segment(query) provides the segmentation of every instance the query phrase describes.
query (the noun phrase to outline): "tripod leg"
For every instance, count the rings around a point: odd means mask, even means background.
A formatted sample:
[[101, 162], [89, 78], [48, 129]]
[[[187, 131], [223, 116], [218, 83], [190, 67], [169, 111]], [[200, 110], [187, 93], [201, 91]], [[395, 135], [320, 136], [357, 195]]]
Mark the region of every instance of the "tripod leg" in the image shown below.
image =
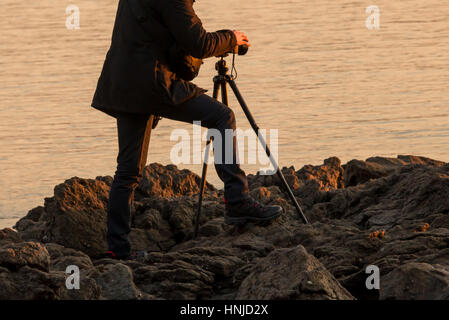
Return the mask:
[[258, 138], [265, 150], [277, 174], [285, 188], [297, 211], [299, 215], [305, 224], [309, 223], [307, 219], [297, 201], [283, 174], [271, 153], [263, 137], [259, 133], [259, 128], [256, 123], [236, 85], [235, 81], [231, 79], [227, 79], [233, 91], [245, 114], [251, 126], [258, 137]]
[[218, 99], [218, 95], [220, 90], [220, 84], [218, 79], [214, 78], [214, 85], [213, 94], [213, 98], [217, 100]]
[[201, 180], [199, 197], [197, 211], [195, 221], [194, 239], [195, 238], [197, 238], [199, 226], [199, 223], [201, 212], [203, 196], [206, 184], [206, 178], [208, 166], [208, 165], [211, 143], [213, 139], [211, 138], [207, 143], [205, 151], [203, 167], [202, 172], [202, 176]]
[[228, 97], [226, 82], [224, 81], [222, 82], [221, 83], [222, 99], [222, 103], [226, 105], [227, 106], [229, 106]]
[[[211, 144], [213, 139], [212, 138], [207, 141], [206, 147], [203, 166], [202, 171], [202, 175], [199, 195], [197, 211], [195, 221], [194, 238], [197, 238], [199, 227], [199, 222], [201, 214], [202, 202], [205, 188], [206, 184], [206, 180], [208, 165]], [[214, 83], [213, 98], [217, 100], [220, 88], [220, 84], [218, 79], [214, 79]]]

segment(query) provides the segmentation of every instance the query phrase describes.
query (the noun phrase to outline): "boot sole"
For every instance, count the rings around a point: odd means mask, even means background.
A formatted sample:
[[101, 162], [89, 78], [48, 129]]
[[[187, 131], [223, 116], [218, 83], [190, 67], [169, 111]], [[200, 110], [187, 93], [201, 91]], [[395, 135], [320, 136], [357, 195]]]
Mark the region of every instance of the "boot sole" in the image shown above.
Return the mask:
[[241, 225], [245, 224], [249, 222], [261, 222], [259, 223], [270, 221], [276, 218], [281, 215], [282, 211], [281, 211], [277, 213], [272, 215], [273, 216], [263, 218], [246, 216], [240, 217], [230, 217], [225, 215], [224, 220], [225, 223], [229, 225]]

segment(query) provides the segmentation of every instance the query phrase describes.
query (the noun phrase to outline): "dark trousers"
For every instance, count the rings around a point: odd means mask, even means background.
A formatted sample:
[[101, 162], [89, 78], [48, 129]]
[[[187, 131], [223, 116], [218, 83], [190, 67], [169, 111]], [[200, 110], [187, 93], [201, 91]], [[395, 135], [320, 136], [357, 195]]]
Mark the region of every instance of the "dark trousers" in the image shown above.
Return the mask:
[[[108, 230], [107, 237], [109, 249], [119, 256], [127, 256], [130, 252], [130, 245], [128, 236], [130, 232], [130, 212], [135, 190], [141, 180], [143, 169], [146, 164], [151, 130], [150, 115], [127, 114], [117, 114], [117, 120], [119, 151], [117, 159], [117, 168], [110, 191], [107, 209], [107, 215]], [[152, 113], [165, 118], [186, 122], [200, 121], [203, 127], [216, 129], [221, 135], [222, 139], [221, 144], [216, 143], [220, 139], [214, 139], [215, 168], [220, 178], [224, 183], [225, 198], [229, 202], [238, 202], [248, 197], [248, 182], [245, 174], [236, 161], [237, 157], [236, 138], [225, 133], [226, 129], [236, 130], [236, 121], [233, 111], [225, 105], [204, 94], [174, 108], [168, 108]], [[231, 143], [225, 143], [226, 138], [233, 139]], [[232, 152], [232, 162], [230, 157], [227, 153]], [[232, 145], [232, 150], [228, 147]], [[217, 150], [218, 146], [222, 150]]]

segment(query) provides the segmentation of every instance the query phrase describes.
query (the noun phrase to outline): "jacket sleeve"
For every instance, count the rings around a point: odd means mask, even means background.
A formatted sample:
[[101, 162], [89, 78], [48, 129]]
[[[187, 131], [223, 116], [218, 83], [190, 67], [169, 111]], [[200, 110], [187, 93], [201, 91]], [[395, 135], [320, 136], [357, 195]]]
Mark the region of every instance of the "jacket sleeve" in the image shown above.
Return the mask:
[[201, 59], [221, 55], [232, 50], [236, 46], [237, 40], [232, 30], [222, 30], [215, 32], [208, 32], [204, 29], [201, 21], [194, 11], [192, 0], [164, 0], [162, 6], [161, 11], [162, 19], [178, 44], [189, 54], [196, 58]]

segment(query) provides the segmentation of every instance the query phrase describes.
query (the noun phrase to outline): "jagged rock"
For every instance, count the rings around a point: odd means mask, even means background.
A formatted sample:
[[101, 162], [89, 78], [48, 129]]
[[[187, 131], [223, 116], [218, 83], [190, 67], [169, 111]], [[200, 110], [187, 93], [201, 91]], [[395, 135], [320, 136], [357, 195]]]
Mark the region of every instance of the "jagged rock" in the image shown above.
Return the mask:
[[57, 243], [64, 246], [82, 251], [90, 255], [97, 255], [106, 251], [106, 216], [105, 211], [107, 203], [109, 188], [103, 181], [74, 177], [55, 187], [54, 190], [54, 197], [45, 199], [44, 211], [40, 216], [39, 220], [36, 222], [28, 215], [17, 223], [18, 230], [23, 238], [25, 239]]
[[92, 262], [89, 256], [80, 251], [75, 250], [70, 248], [66, 248], [60, 245], [54, 243], [44, 244], [50, 256], [50, 270], [55, 271], [61, 271], [65, 272], [68, 266], [73, 265], [77, 266], [81, 271], [86, 270], [92, 269], [94, 267]]
[[408, 263], [400, 266], [380, 279], [380, 299], [392, 299], [403, 300], [407, 299], [420, 300], [445, 300], [449, 299], [449, 265], [444, 266], [438, 265], [433, 266], [426, 263]]
[[134, 227], [142, 229], [148, 229], [161, 230], [166, 229], [169, 233], [169, 226], [163, 218], [161, 214], [157, 209], [149, 208], [141, 214], [135, 216], [133, 224]]
[[338, 189], [344, 187], [344, 171], [341, 165], [341, 161], [336, 157], [330, 157], [332, 158], [325, 159], [323, 165], [318, 166], [314, 166], [308, 165], [297, 171], [296, 174], [300, 180], [305, 180], [303, 181], [312, 180], [318, 182], [321, 190], [326, 191]]
[[168, 253], [152, 253], [146, 259], [147, 266], [136, 266], [134, 269], [137, 286], [144, 292], [157, 295], [165, 299], [198, 299], [209, 297], [215, 292], [216, 295], [226, 292], [232, 291], [235, 286], [232, 276], [245, 262], [236, 256], [233, 250], [221, 247], [195, 247], [188, 249], [183, 249]]
[[[317, 166], [307, 165], [295, 172], [295, 167], [288, 168], [284, 167], [282, 171], [289, 186], [304, 208], [309, 208], [316, 203], [324, 201], [326, 197], [326, 192], [344, 187], [344, 171], [340, 160], [335, 157], [325, 159], [323, 165]], [[261, 190], [262, 194], [252, 193], [257, 198], [264, 198], [263, 192], [275, 186], [278, 188], [275, 192], [287, 200], [287, 196], [280, 191], [285, 189], [277, 175], [262, 175], [259, 173], [256, 175], [248, 175], [248, 182], [251, 190]]]
[[135, 272], [136, 283], [139, 288], [146, 293], [156, 295], [166, 299], [181, 299], [179, 300], [196, 299], [210, 295], [213, 281], [214, 281], [213, 274], [199, 267], [181, 260], [174, 260], [169, 263], [159, 263], [138, 268]]
[[[409, 155], [398, 155], [397, 157], [398, 161], [402, 161], [405, 164], [414, 164], [430, 166], [434, 166], [439, 167], [444, 166], [447, 164], [444, 162], [432, 159], [426, 157]], [[392, 161], [391, 158], [373, 157], [368, 159], [369, 161], [376, 162], [388, 161], [388, 162]]]
[[[80, 289], [74, 289], [68, 290], [64, 285], [60, 288], [58, 300], [95, 300], [104, 299], [101, 295], [101, 289], [99, 285], [95, 281], [95, 280], [89, 277], [82, 273], [81, 272], [80, 279]], [[64, 279], [66, 279], [66, 275], [64, 273]]]
[[206, 223], [203, 224], [199, 229], [199, 236], [207, 236], [205, 237], [212, 236], [210, 237], [216, 236], [220, 234], [224, 231], [224, 228], [222, 218], [216, 218], [218, 219], [211, 220]]
[[4, 267], [0, 267], [0, 284], [2, 289], [0, 291], [0, 300], [21, 300], [50, 299], [57, 299], [60, 297], [59, 292], [64, 284], [66, 279], [63, 276], [52, 274], [36, 269], [30, 267], [25, 265], [16, 271], [11, 271]]
[[325, 300], [336, 299], [353, 299], [349, 292], [344, 289], [316, 258], [311, 255], [301, 246], [288, 249], [278, 249], [272, 252], [265, 258], [259, 261], [254, 267], [251, 274], [243, 281], [238, 291], [237, 299], [254, 299], [258, 300], [267, 299], [315, 299]]
[[410, 165], [423, 165], [440, 167], [444, 165], [444, 162], [438, 161], [423, 157], [411, 156], [402, 156], [400, 155], [396, 158], [372, 157], [367, 159], [366, 161], [354, 160], [347, 163], [344, 167], [344, 181], [345, 187], [353, 186], [364, 183], [372, 179], [377, 179], [389, 175], [397, 169], [403, 166]]
[[20, 232], [23, 237], [29, 240], [36, 240], [38, 241], [43, 239], [45, 235], [46, 225], [48, 218], [46, 214], [45, 208], [42, 206], [38, 206], [38, 207], [31, 209], [24, 218], [20, 219], [15, 225], [14, 228]]
[[194, 247], [164, 254], [154, 254], [149, 256], [148, 261], [162, 263], [168, 263], [177, 260], [181, 260], [196, 265], [200, 265], [205, 270], [212, 273], [216, 276], [229, 276], [244, 263], [231, 249], [223, 247]]
[[[144, 168], [142, 181], [140, 183], [137, 189], [143, 197], [150, 197], [155, 196], [167, 198], [173, 197], [198, 195], [199, 189], [201, 179], [202, 178], [188, 170], [180, 170], [174, 165], [170, 165], [164, 166], [157, 163], [152, 163]], [[211, 184], [207, 183], [205, 192], [216, 192], [216, 190]]]
[[142, 299], [143, 297], [142, 293], [137, 289], [134, 283], [133, 274], [129, 267], [121, 263], [114, 264], [111, 264], [98, 266], [96, 271], [91, 273], [90, 275], [98, 284], [101, 288], [102, 296], [107, 299], [120, 300], [133, 300]]
[[16, 270], [22, 267], [27, 266], [38, 269], [44, 271], [49, 271], [50, 259], [49, 254], [45, 247], [39, 243], [29, 242], [23, 242], [21, 243], [12, 243], [8, 245], [4, 245], [0, 247], [0, 266], [5, 267], [9, 269]]
[[[72, 299], [76, 300], [91, 299], [98, 299], [100, 295], [100, 290], [94, 281], [81, 273], [80, 282], [80, 290], [69, 290], [66, 286], [66, 276], [65, 271], [67, 266], [73, 264], [79, 265], [81, 269], [88, 269], [93, 267], [88, 257], [80, 252], [71, 249], [67, 249], [55, 244], [49, 244], [45, 246], [39, 243], [29, 242], [14, 242], [17, 238], [11, 240], [8, 245], [4, 240], [0, 246], [0, 288], [0, 300], [7, 299], [15, 300], [32, 299]], [[5, 230], [1, 230], [0, 234], [5, 234]]]
[[13, 243], [22, 242], [23, 240], [18, 232], [14, 231], [14, 230], [9, 228], [5, 228], [0, 230], [0, 248], [2, 244], [10, 243], [13, 242]]
[[383, 165], [373, 162], [356, 160], [352, 160], [345, 165], [344, 170], [344, 175], [345, 187], [356, 186], [354, 185], [362, 184], [372, 179], [375, 179], [386, 176], [390, 173], [394, 171], [399, 165]]
[[449, 166], [439, 167], [415, 166], [403, 166], [389, 176], [374, 180], [368, 183], [351, 188], [341, 189], [331, 193], [328, 202], [320, 204], [320, 208], [325, 210], [328, 217], [349, 219], [362, 226], [377, 226], [392, 227], [396, 224], [407, 222], [407, 227], [412, 219], [419, 221], [424, 217], [439, 213], [449, 212], [449, 198], [444, 196], [449, 190]]
[[[290, 187], [294, 190], [300, 188], [303, 183], [311, 180], [316, 181], [320, 189], [326, 191], [337, 189], [344, 186], [343, 178], [343, 173], [344, 171], [341, 165], [341, 161], [337, 157], [332, 157], [325, 160], [324, 161], [323, 165], [317, 166], [307, 165], [295, 172], [295, 167], [285, 167], [281, 169]], [[248, 182], [251, 189], [263, 186], [267, 187], [274, 185], [283, 188], [283, 186], [277, 175], [262, 175], [259, 173], [256, 175], [248, 175]]]

